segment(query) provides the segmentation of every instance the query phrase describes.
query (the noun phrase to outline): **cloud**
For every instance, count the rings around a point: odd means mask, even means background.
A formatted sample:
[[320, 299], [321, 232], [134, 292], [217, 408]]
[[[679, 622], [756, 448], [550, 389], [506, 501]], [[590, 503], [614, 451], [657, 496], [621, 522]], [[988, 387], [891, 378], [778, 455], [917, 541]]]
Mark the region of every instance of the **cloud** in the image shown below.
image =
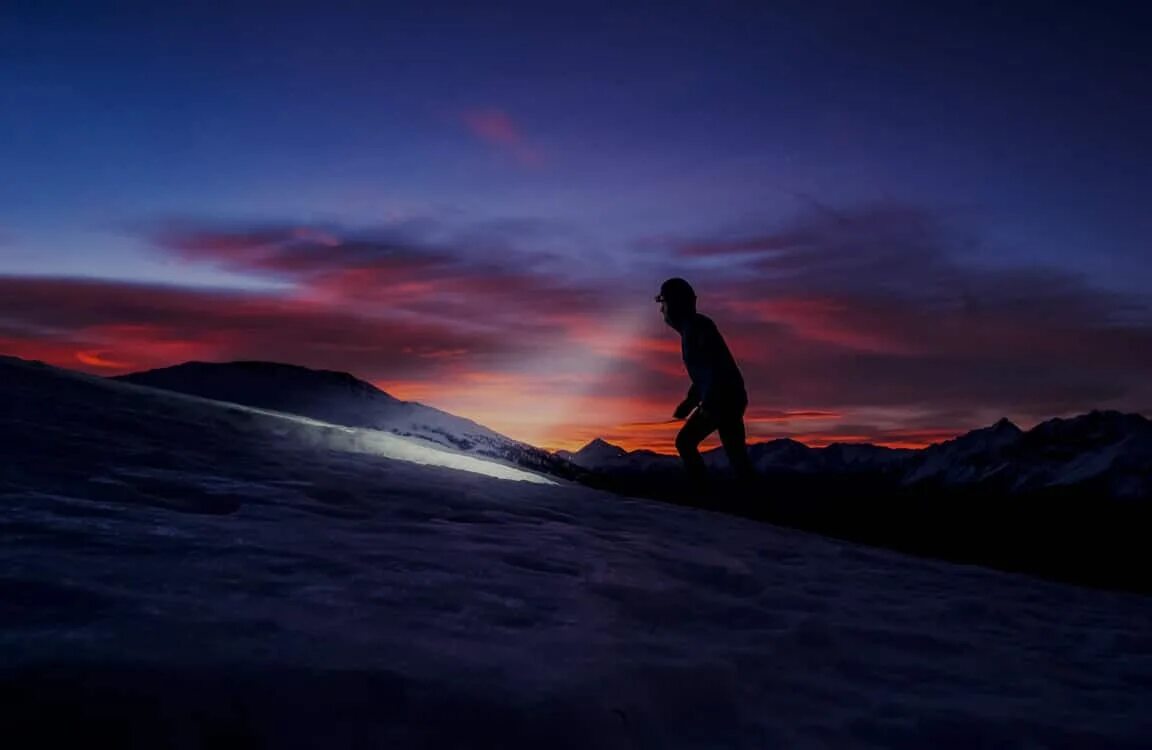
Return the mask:
[[766, 254], [771, 252], [793, 250], [804, 245], [812, 239], [802, 231], [737, 238], [680, 242], [677, 248], [679, 255], [686, 257], [745, 256]]
[[457, 260], [452, 254], [428, 244], [420, 244], [396, 230], [380, 230], [364, 233], [355, 233], [335, 228], [284, 223], [257, 225], [200, 223], [184, 221], [165, 224], [152, 232], [152, 240], [161, 249], [187, 261], [215, 263], [231, 270], [255, 272], [292, 280], [304, 281], [351, 269], [376, 271], [383, 280], [402, 278], [407, 273], [435, 272], [450, 266]]
[[901, 446], [945, 438], [1008, 415], [1023, 426], [1048, 417], [1098, 408], [1137, 410], [1152, 403], [1152, 321], [1146, 301], [1094, 287], [1075, 274], [1051, 268], [974, 266], [963, 258], [968, 245], [934, 215], [910, 207], [876, 206], [847, 211], [820, 210], [741, 236], [695, 237], [664, 245], [664, 257], [649, 257], [631, 279], [586, 262], [580, 274], [556, 272], [556, 244], [541, 256], [535, 249], [550, 244], [546, 222], [504, 222], [461, 228], [424, 220], [366, 228], [292, 223], [167, 222], [149, 232], [157, 251], [187, 263], [210, 264], [280, 284], [272, 291], [244, 292], [80, 279], [0, 277], [0, 350], [105, 374], [196, 359], [271, 359], [349, 372], [517, 436], [551, 447], [573, 447], [600, 435], [628, 446], [670, 449], [679, 423], [664, 419], [688, 389], [677, 335], [661, 322], [649, 295], [637, 292], [674, 273], [690, 278], [700, 295], [701, 310], [716, 319], [745, 376], [752, 401], [746, 420], [753, 440], [791, 435], [820, 445], [839, 440], [873, 440]]
[[543, 160], [539, 150], [530, 145], [518, 124], [514, 122], [510, 115], [502, 109], [490, 107], [465, 111], [461, 115], [462, 122], [477, 139], [511, 157], [519, 164], [530, 167], [540, 166]]
[[[417, 230], [405, 226], [352, 230], [336, 227], [308, 227], [289, 224], [238, 226], [172, 222], [152, 232], [156, 247], [189, 262], [207, 262], [234, 271], [293, 284], [296, 297], [355, 307], [358, 312], [455, 321], [460, 326], [479, 329], [512, 328], [512, 338], [558, 336], [611, 299], [611, 294], [577, 279], [572, 281], [536, 269], [553, 257], [546, 252], [543, 259], [520, 246], [515, 227], [486, 225], [453, 234], [436, 227]], [[527, 228], [531, 242], [538, 243], [544, 230], [537, 226]]]
[[687, 239], [674, 245], [673, 252], [696, 284], [702, 309], [713, 312], [752, 385], [753, 401], [779, 408], [807, 407], [847, 412], [864, 407], [907, 407], [949, 414], [952, 422], [961, 410], [975, 420], [993, 411], [1028, 419], [1097, 407], [1130, 408], [1147, 403], [1152, 375], [1152, 313], [1146, 301], [1095, 287], [1075, 273], [1045, 267], [982, 267], [963, 262], [968, 243], [930, 213], [908, 206], [873, 206], [851, 211], [815, 210], [782, 227], [741, 236]]
[[594, 391], [616, 361], [614, 344], [620, 340], [612, 285], [543, 273], [517, 235], [520, 230], [534, 243], [547, 233], [542, 224], [492, 223], [454, 233], [428, 222], [363, 229], [283, 223], [248, 224], [183, 221], [150, 227], [149, 234], [157, 251], [186, 263], [209, 264], [278, 284], [273, 290], [241, 292], [70, 278], [0, 277], [0, 321], [11, 323], [11, 333], [0, 341], [8, 352], [103, 374], [168, 365], [185, 360], [269, 359], [349, 372], [381, 384], [395, 383], [408, 394], [420, 393], [433, 405], [445, 407], [526, 440], [546, 433], [586, 391]]
[[449, 325], [361, 316], [353, 312], [273, 295], [84, 279], [0, 276], [0, 320], [6, 321], [0, 340], [8, 351], [66, 366], [85, 365], [100, 373], [164, 366], [190, 359], [269, 359], [366, 373], [377, 378], [424, 376], [449, 366], [455, 358], [477, 363], [505, 354], [510, 345], [501, 336], [458, 330]]

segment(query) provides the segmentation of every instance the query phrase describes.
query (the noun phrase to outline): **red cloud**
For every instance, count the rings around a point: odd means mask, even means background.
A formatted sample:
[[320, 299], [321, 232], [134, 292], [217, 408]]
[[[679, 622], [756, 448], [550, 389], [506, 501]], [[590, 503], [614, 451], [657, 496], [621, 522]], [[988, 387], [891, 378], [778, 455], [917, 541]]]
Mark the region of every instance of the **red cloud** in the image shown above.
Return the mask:
[[528, 346], [532, 339], [572, 335], [582, 319], [606, 303], [608, 295], [590, 286], [568, 283], [532, 271], [515, 256], [502, 265], [494, 263], [489, 245], [442, 245], [391, 230], [353, 233], [330, 228], [309, 228], [290, 225], [276, 226], [206, 228], [202, 226], [170, 225], [155, 235], [157, 246], [188, 261], [208, 261], [232, 270], [267, 276], [295, 284], [294, 299], [325, 305], [346, 305], [361, 314], [377, 314], [416, 319], [431, 318], [456, 322], [462, 328], [508, 327], [514, 335], [508, 337]]
[[[0, 277], [0, 348], [7, 353], [106, 375], [169, 365], [188, 360], [265, 359], [346, 371], [378, 383], [387, 391], [391, 382], [399, 384], [399, 397], [416, 397], [480, 421], [495, 429], [547, 445], [559, 438], [567, 423], [561, 413], [554, 423], [541, 422], [533, 413], [575, 401], [598, 384], [581, 376], [597, 377], [596, 352], [568, 340], [547, 319], [547, 310], [520, 309], [516, 321], [516, 293], [528, 294], [531, 301], [543, 303], [549, 297], [524, 279], [497, 277], [490, 290], [506, 287], [503, 301], [488, 300], [483, 292], [468, 305], [445, 308], [463, 317], [403, 314], [403, 309], [382, 314], [383, 307], [362, 312], [343, 304], [327, 304], [291, 296], [76, 279]], [[564, 307], [558, 326], [584, 326], [565, 302], [563, 290], [552, 290]], [[566, 293], [580, 297], [578, 289]]]
[[[1049, 416], [1098, 408], [1137, 410], [1152, 400], [1152, 312], [1146, 302], [1092, 287], [1076, 275], [1044, 268], [976, 269], [960, 264], [958, 246], [929, 214], [909, 208], [880, 207], [858, 211], [813, 213], [778, 231], [754, 233], [742, 238], [696, 239], [676, 246], [682, 264], [671, 273], [687, 276], [697, 287], [700, 309], [717, 321], [744, 373], [751, 395], [749, 429], [764, 438], [789, 435], [820, 445], [839, 440], [868, 440], [894, 446], [920, 446], [1007, 416], [1023, 424]], [[634, 380], [673, 402], [688, 384], [677, 353], [653, 342], [635, 364], [645, 375]], [[654, 447], [670, 447], [676, 425], [622, 428], [612, 433], [624, 444], [638, 440]], [[754, 415], [765, 410], [826, 412], [837, 415], [811, 430], [785, 418], [777, 428]], [[845, 424], [864, 409], [886, 422], [909, 422], [908, 428]], [[724, 256], [725, 266], [718, 266], [710, 256]]]
[[268, 359], [401, 377], [413, 373], [426, 373], [443, 352], [466, 352], [476, 359], [516, 350], [498, 336], [455, 330], [452, 326], [424, 321], [400, 321], [361, 316], [347, 311], [269, 295], [90, 280], [0, 277], [0, 317], [10, 322], [3, 340], [15, 353], [66, 366], [85, 364], [98, 371], [160, 366], [190, 359]]
[[[688, 389], [676, 334], [662, 324], [649, 296], [634, 297], [616, 281], [579, 282], [542, 273], [489, 234], [473, 246], [396, 230], [352, 231], [287, 224], [256, 226], [168, 226], [156, 236], [161, 249], [192, 262], [207, 262], [289, 283], [289, 292], [256, 294], [83, 280], [0, 278], [0, 347], [13, 353], [103, 373], [167, 365], [188, 359], [270, 359], [350, 372], [396, 388], [399, 396], [423, 400], [548, 447], [575, 447], [598, 435], [627, 446], [670, 450], [679, 423], [664, 419]], [[1099, 407], [1131, 410], [1152, 403], [1152, 328], [1138, 303], [1088, 286], [1080, 278], [1047, 270], [978, 271], [961, 266], [931, 220], [906, 209], [809, 216], [782, 231], [753, 233], [749, 239], [695, 240], [680, 249], [684, 262], [717, 268], [704, 249], [730, 256], [721, 270], [682, 271], [698, 288], [701, 310], [716, 320], [744, 373], [752, 399], [747, 421], [753, 440], [790, 435], [816, 444], [864, 438], [890, 445], [922, 445], [1007, 416], [1020, 422]]]
[[461, 117], [467, 128], [480, 140], [510, 155], [520, 163], [527, 166], [539, 166], [542, 160], [538, 151], [529, 145], [521, 130], [506, 112], [497, 108], [483, 108], [463, 112]]

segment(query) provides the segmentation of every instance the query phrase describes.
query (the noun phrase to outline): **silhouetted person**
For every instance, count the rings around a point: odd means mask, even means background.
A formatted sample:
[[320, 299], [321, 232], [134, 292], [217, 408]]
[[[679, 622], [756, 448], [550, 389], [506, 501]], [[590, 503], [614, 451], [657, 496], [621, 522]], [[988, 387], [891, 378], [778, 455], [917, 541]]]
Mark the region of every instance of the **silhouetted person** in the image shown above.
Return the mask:
[[692, 382], [686, 398], [675, 410], [674, 418], [688, 420], [676, 437], [676, 446], [695, 490], [700, 488], [706, 483], [707, 471], [697, 446], [709, 435], [717, 429], [730, 463], [738, 478], [747, 485], [755, 475], [747, 453], [745, 428], [743, 418], [748, 402], [743, 377], [723, 338], [712, 319], [696, 311], [696, 295], [689, 283], [682, 278], [670, 278], [663, 283], [655, 300], [661, 304], [661, 312], [666, 323], [681, 334], [683, 360]]

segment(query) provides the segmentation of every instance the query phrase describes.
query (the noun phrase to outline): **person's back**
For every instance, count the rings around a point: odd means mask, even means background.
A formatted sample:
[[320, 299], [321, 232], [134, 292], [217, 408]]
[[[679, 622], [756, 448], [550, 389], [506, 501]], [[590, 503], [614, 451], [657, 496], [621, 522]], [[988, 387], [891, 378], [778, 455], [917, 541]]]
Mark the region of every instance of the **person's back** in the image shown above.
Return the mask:
[[747, 396], [743, 377], [724, 339], [713, 320], [704, 314], [696, 312], [685, 320], [681, 333], [682, 357], [691, 380], [699, 390], [702, 404], [707, 411], [715, 413], [737, 410], [742, 412], [747, 403]]

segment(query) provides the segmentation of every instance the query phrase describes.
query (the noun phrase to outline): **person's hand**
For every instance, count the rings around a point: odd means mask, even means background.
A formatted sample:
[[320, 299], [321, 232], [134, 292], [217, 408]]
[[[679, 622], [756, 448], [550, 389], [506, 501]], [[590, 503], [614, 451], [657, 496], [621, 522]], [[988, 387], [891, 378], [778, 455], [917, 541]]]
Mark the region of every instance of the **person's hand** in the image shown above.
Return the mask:
[[698, 418], [703, 419], [708, 419], [708, 413], [704, 407], [702, 403], [697, 409], [697, 414]]
[[673, 416], [677, 419], [684, 419], [689, 416], [693, 409], [697, 405], [688, 400], [685, 400], [678, 405], [675, 410]]

